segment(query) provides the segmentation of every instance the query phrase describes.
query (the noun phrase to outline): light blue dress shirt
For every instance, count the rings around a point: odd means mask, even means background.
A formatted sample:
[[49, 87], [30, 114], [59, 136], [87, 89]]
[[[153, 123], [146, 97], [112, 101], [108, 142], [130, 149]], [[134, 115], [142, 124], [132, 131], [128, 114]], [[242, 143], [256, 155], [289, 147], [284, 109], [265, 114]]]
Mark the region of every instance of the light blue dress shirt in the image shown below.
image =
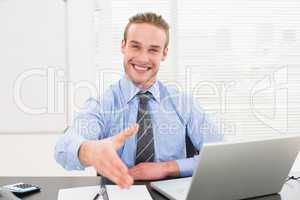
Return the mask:
[[[149, 110], [152, 122], [155, 152], [155, 162], [159, 162], [175, 160], [180, 168], [180, 176], [191, 176], [197, 161], [198, 157], [186, 158], [186, 152], [185, 136], [186, 132], [194, 145], [200, 152], [204, 142], [219, 141], [223, 139], [223, 135], [218, 130], [199, 106], [193, 103], [193, 99], [188, 95], [181, 93], [174, 87], [166, 87], [161, 81], [157, 81], [147, 90], [152, 94], [152, 98], [148, 101]], [[84, 166], [80, 162], [78, 158], [78, 151], [82, 142], [88, 140], [99, 140], [116, 135], [136, 122], [138, 109], [138, 98], [136, 94], [141, 91], [131, 81], [124, 77], [106, 91], [102, 97], [97, 100], [93, 98], [87, 100], [84, 107], [75, 119], [72, 126], [68, 129], [66, 133], [59, 138], [55, 147], [55, 160], [68, 170], [83, 170]], [[135, 134], [126, 141], [122, 148], [118, 150], [118, 154], [125, 164], [129, 167], [134, 166], [135, 160], [137, 139]]]

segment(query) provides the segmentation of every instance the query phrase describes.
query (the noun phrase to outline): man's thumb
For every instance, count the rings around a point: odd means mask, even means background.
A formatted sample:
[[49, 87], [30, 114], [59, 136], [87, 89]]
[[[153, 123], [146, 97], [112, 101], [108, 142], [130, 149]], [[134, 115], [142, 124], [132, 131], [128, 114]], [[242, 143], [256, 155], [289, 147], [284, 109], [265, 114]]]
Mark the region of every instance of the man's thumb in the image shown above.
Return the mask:
[[120, 133], [116, 135], [112, 138], [112, 141], [116, 150], [118, 150], [124, 143], [128, 138], [135, 134], [138, 130], [139, 126], [138, 124], [134, 124], [134, 125], [126, 129]]

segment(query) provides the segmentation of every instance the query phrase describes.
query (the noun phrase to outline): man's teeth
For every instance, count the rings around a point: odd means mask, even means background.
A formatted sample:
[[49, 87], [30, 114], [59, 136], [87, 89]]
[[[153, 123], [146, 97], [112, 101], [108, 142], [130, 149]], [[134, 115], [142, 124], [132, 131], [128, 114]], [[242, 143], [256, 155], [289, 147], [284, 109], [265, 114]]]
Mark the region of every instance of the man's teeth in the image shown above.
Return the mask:
[[133, 65], [135, 69], [136, 67], [137, 70], [146, 71], [148, 70], [148, 67], [144, 67], [137, 65]]

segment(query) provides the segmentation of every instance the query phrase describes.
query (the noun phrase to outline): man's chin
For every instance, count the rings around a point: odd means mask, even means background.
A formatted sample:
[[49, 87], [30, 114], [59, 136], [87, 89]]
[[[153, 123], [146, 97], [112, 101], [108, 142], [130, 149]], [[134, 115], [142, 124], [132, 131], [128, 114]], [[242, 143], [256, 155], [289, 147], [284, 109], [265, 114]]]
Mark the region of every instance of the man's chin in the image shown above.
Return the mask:
[[148, 82], [146, 80], [142, 80], [138, 79], [139, 80], [135, 79], [134, 78], [133, 83], [137, 86], [142, 86], [146, 84]]
[[132, 79], [133, 83], [138, 87], [142, 89], [148, 89], [154, 82], [154, 81], [147, 79]]

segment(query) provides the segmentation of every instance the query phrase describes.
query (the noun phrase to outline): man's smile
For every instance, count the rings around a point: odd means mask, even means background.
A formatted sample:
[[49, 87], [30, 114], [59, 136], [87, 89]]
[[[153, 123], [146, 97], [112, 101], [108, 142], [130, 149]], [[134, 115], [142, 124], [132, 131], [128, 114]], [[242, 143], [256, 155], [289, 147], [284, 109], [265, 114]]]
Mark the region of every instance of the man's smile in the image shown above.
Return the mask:
[[151, 67], [147, 65], [138, 65], [140, 64], [131, 63], [131, 64], [135, 70], [139, 72], [143, 72], [147, 71], [151, 69]]

